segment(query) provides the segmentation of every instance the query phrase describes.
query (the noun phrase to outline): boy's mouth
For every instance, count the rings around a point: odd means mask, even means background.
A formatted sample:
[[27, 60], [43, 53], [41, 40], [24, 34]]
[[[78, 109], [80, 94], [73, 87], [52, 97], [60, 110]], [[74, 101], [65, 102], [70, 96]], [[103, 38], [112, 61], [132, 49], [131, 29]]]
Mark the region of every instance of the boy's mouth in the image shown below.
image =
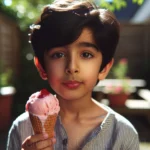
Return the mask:
[[78, 81], [72, 80], [74, 81], [69, 80], [71, 81], [66, 81], [62, 83], [68, 88], [71, 89], [75, 89], [79, 87], [79, 86], [83, 83]]

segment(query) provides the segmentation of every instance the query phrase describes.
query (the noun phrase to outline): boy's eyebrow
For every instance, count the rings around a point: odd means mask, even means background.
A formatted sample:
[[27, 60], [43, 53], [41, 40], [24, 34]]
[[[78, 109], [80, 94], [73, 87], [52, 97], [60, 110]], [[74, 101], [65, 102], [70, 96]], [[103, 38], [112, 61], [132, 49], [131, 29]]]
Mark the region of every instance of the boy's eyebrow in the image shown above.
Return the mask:
[[95, 44], [87, 42], [81, 42], [79, 43], [78, 44], [79, 48], [81, 46], [87, 47], [91, 47], [95, 49], [97, 52], [99, 49]]

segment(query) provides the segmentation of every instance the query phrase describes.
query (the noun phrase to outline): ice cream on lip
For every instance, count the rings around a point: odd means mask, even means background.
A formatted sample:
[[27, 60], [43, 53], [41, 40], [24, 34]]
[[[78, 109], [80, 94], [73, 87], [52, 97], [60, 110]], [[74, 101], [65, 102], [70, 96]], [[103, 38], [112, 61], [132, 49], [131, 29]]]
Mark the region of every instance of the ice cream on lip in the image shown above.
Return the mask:
[[29, 99], [26, 104], [26, 111], [27, 111], [32, 114], [37, 116], [40, 117], [40, 116], [45, 118], [45, 117], [49, 115], [58, 114], [60, 109], [58, 100], [57, 99], [54, 95], [50, 94], [46, 89], [42, 89], [42, 90], [35, 93], [30, 96]]

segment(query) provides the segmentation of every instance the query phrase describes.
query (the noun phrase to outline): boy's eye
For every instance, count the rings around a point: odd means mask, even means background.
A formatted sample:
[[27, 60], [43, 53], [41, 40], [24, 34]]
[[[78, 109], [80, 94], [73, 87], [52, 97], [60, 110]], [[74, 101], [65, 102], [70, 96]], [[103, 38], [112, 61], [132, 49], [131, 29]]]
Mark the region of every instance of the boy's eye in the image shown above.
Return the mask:
[[87, 58], [92, 58], [94, 56], [92, 54], [88, 52], [84, 52], [83, 54], [82, 52], [82, 57]]
[[61, 58], [65, 56], [65, 54], [63, 53], [58, 52], [53, 54], [50, 56], [53, 58]]

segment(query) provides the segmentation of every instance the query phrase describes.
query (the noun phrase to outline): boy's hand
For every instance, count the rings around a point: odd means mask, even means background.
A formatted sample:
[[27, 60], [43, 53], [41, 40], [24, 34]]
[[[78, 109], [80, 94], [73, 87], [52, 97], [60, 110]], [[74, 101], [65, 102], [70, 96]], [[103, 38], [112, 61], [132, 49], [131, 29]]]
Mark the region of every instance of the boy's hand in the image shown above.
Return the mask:
[[54, 138], [48, 138], [48, 135], [46, 134], [35, 134], [37, 135], [33, 135], [26, 138], [22, 145], [22, 149], [20, 150], [53, 150], [53, 145], [56, 141], [56, 139]]

